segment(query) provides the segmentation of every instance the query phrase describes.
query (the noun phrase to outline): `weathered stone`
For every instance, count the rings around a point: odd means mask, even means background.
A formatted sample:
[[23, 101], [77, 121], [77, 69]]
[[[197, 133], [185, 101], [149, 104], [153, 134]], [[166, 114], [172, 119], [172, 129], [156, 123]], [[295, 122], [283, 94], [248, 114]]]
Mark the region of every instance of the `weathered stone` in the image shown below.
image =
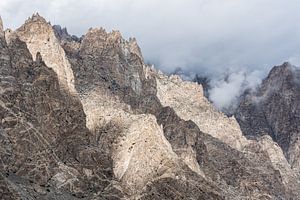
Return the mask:
[[0, 197], [6, 199], [190, 199], [299, 199], [299, 184], [294, 174], [279, 148], [268, 138], [263, 137], [256, 140], [248, 140], [244, 138], [234, 118], [229, 118], [214, 109], [204, 96], [201, 87], [195, 84], [182, 81], [178, 76], [167, 77], [144, 64], [143, 57], [135, 39], [124, 40], [118, 30], [108, 33], [103, 29], [90, 29], [87, 34], [79, 39], [68, 34], [66, 30], [57, 26], [53, 27], [36, 13], [17, 31], [6, 31], [0, 38], [0, 157]]
[[[4, 177], [0, 187], [2, 194], [12, 193], [20, 198], [30, 198], [45, 199], [49, 198], [60, 199], [71, 198], [72, 194], [78, 197], [91, 195], [102, 190], [107, 186], [113, 178], [112, 171], [112, 163], [109, 157], [103, 153], [103, 149], [92, 140], [93, 136], [86, 127], [85, 115], [79, 98], [72, 95], [60, 88], [58, 76], [54, 71], [46, 66], [39, 53], [35, 62], [23, 41], [17, 38], [11, 40], [8, 47], [4, 42], [0, 52], [0, 75], [0, 86], [1, 90], [0, 101], [0, 153], [1, 157], [0, 168], [1, 177]], [[88, 177], [83, 173], [82, 168], [94, 170], [92, 174]], [[40, 190], [36, 191], [36, 186], [47, 187], [46, 194]], [[87, 159], [90, 157], [96, 157], [96, 159]], [[107, 177], [104, 182], [102, 177]]]
[[57, 73], [60, 84], [63, 89], [68, 91], [73, 94], [75, 93], [74, 84], [74, 78], [72, 70], [70, 64], [65, 55], [65, 53], [55, 35], [51, 25], [47, 23], [45, 19], [38, 14], [34, 14], [33, 16], [26, 21], [24, 25], [17, 29], [15, 33], [21, 40], [25, 42], [34, 60], [37, 53], [39, 51], [46, 65], [51, 68]]
[[3, 28], [3, 22], [1, 16], [0, 17], [0, 34], [3, 34], [4, 29]]
[[243, 100], [241, 102], [235, 115], [240, 124], [244, 134], [248, 137], [259, 137], [265, 135], [270, 135], [273, 140], [278, 143], [287, 159], [292, 167], [299, 172], [300, 168], [300, 159], [299, 138], [300, 129], [299, 125], [300, 105], [300, 70], [296, 68], [288, 63], [284, 63], [283, 65], [274, 67], [270, 72], [267, 78], [262, 83], [260, 87], [255, 91], [250, 91], [244, 94]]

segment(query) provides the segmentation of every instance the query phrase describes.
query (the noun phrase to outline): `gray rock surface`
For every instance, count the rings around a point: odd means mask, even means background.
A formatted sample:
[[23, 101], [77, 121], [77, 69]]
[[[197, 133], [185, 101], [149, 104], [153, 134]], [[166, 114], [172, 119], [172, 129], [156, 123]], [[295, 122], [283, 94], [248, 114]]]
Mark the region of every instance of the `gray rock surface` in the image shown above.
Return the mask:
[[299, 147], [300, 127], [300, 70], [288, 63], [284, 63], [283, 65], [274, 67], [270, 72], [267, 78], [262, 83], [256, 91], [250, 91], [244, 94], [243, 100], [241, 102], [235, 115], [239, 123], [244, 134], [248, 137], [253, 137], [257, 138], [264, 135], [269, 135], [281, 148], [283, 152], [293, 169], [295, 169], [299, 174], [300, 166], [300, 151]]
[[199, 87], [191, 83], [165, 76], [145, 65], [141, 51], [135, 39], [125, 40], [118, 31], [107, 33], [104, 29], [92, 28], [80, 39], [70, 36], [67, 31], [57, 26], [53, 27], [37, 14], [25, 22], [17, 31], [0, 31], [0, 162], [0, 199], [7, 199], [299, 199], [299, 184], [281, 150], [268, 138], [249, 140], [243, 137], [236, 121], [216, 111], [205, 98]]
[[85, 114], [80, 99], [75, 97], [59, 86], [59, 80], [56, 73], [50, 68], [46, 66], [38, 52], [34, 62], [25, 43], [18, 38], [11, 38], [8, 46], [2, 36], [0, 59], [1, 66], [0, 75], [1, 80], [0, 113], [1, 124], [0, 147], [1, 160], [0, 165], [0, 189], [1, 199], [73, 199], [77, 197], [90, 197], [107, 188], [113, 179], [112, 172], [112, 165], [110, 157], [104, 152], [105, 148], [94, 141], [94, 137], [86, 127]]

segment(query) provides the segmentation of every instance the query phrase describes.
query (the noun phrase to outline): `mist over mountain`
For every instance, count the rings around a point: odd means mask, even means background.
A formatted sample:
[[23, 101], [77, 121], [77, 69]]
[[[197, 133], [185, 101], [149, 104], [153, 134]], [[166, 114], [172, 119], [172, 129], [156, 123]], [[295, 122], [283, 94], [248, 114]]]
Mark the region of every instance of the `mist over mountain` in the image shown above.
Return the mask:
[[264, 77], [266, 72], [262, 71], [256, 71], [245, 72], [245, 71], [228, 72], [228, 74], [224, 74], [218, 77], [213, 77], [209, 83], [209, 87], [208, 94], [209, 98], [216, 107], [221, 110], [229, 114], [233, 113], [238, 105], [241, 97], [243, 93], [247, 90], [255, 90], [261, 82]]

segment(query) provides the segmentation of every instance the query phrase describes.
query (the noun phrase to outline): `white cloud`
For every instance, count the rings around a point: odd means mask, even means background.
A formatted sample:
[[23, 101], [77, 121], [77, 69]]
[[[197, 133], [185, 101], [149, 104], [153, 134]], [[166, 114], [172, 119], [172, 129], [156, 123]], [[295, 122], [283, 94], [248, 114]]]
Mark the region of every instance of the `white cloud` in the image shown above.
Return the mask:
[[245, 71], [236, 71], [228, 72], [228, 75], [224, 75], [219, 77], [219, 79], [213, 79], [211, 83], [211, 89], [209, 90], [210, 98], [216, 107], [222, 110], [229, 111], [233, 111], [237, 105], [240, 97], [241, 93], [247, 89], [255, 89], [260, 84], [262, 79], [265, 75], [265, 72], [256, 70], [256, 71], [247, 72]]
[[249, 67], [258, 69], [266, 65], [271, 66], [287, 60], [292, 56], [300, 54], [299, 50], [300, 42], [300, 26], [298, 22], [300, 18], [299, 6], [300, 2], [296, 0], [285, 1], [281, 0], [181, 0], [93, 0], [86, 1], [80, 0], [42, 0], [1, 0], [0, 7], [0, 13], [3, 17], [6, 25], [15, 28], [23, 23], [24, 19], [34, 12], [38, 11], [54, 24], [60, 24], [68, 27], [70, 32], [79, 35], [84, 34], [87, 29], [92, 26], [102, 26], [108, 29], [119, 29], [126, 37], [136, 36], [144, 52], [145, 59], [157, 62], [159, 66], [168, 71], [178, 67], [189, 70], [200, 71], [204, 70], [219, 71], [227, 67], [236, 66]]

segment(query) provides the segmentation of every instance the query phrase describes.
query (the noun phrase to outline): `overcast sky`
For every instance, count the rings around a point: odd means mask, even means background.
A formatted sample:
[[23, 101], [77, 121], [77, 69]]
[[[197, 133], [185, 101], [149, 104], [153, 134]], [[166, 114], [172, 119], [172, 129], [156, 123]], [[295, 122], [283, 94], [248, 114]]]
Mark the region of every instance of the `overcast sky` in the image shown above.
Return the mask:
[[84, 34], [89, 27], [103, 27], [108, 30], [119, 29], [126, 38], [132, 36], [136, 37], [146, 60], [156, 64], [156, 66], [168, 72], [172, 72], [175, 68], [180, 67], [186, 71], [220, 74], [225, 71], [238, 71], [238, 75], [257, 70], [263, 73], [276, 64], [280, 64], [286, 61], [291, 61], [295, 65], [300, 65], [300, 0], [295, 0], [0, 0], [0, 10], [5, 26], [15, 28], [21, 25], [27, 17], [33, 13], [38, 12], [53, 24], [59, 24], [67, 27], [70, 33], [78, 35]]

